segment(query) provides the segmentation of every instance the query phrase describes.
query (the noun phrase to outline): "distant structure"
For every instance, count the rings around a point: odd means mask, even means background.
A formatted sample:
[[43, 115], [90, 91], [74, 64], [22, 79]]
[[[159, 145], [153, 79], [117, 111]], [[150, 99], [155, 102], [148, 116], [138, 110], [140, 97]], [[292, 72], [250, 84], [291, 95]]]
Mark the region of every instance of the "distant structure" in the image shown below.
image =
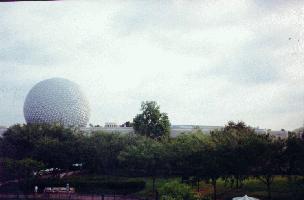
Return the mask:
[[115, 128], [119, 126], [114, 122], [106, 122], [105, 124], [105, 128]]
[[86, 126], [89, 120], [90, 112], [89, 105], [88, 101], [78, 85], [75, 83], [69, 80], [61, 78], [50, 78], [42, 81], [36, 84], [29, 92], [26, 98], [24, 105], [24, 116], [27, 123], [32, 124], [40, 124], [44, 123], [49, 124], [58, 123], [62, 124], [67, 127], [72, 126], [82, 127]]
[[[95, 126], [91, 125], [90, 127], [80, 127], [81, 130], [88, 135], [89, 135], [94, 132], [99, 131], [110, 133], [119, 133], [123, 134], [134, 133], [134, 131], [133, 127], [128, 127], [124, 125], [118, 126], [116, 123], [112, 122], [107, 122], [104, 127], [99, 125]], [[199, 130], [203, 132], [204, 133], [209, 133], [214, 130], [223, 128], [223, 126], [215, 126], [193, 125], [172, 125], [170, 135], [171, 133], [171, 137], [175, 137], [183, 133], [190, 133]], [[261, 129], [257, 127], [254, 129], [257, 134], [269, 134], [274, 136], [278, 138], [287, 138], [288, 136], [288, 131], [281, 129], [283, 130], [277, 131], [273, 131], [269, 129]], [[7, 129], [7, 128], [3, 126], [0, 126], [0, 138]]]
[[[214, 130], [223, 128], [223, 126], [213, 126], [195, 125], [172, 125], [170, 135], [171, 133], [171, 137], [175, 137], [183, 133], [188, 133], [193, 132], [197, 130], [200, 130], [205, 133], [209, 133]], [[96, 127], [98, 126], [92, 127], [82, 127], [84, 128], [80, 129], [88, 134], [92, 134], [90, 133], [98, 131], [113, 133], [132, 133], [134, 132], [133, 127], [119, 126], [115, 123], [111, 122], [107, 122], [103, 128], [102, 126]], [[266, 129], [254, 128], [255, 132], [259, 134], [266, 134], [267, 130]]]
[[0, 126], [0, 138], [7, 129], [5, 126]]
[[283, 139], [288, 138], [288, 131], [287, 131], [283, 129], [282, 130], [276, 131], [269, 131], [270, 134], [278, 138], [279, 138]]

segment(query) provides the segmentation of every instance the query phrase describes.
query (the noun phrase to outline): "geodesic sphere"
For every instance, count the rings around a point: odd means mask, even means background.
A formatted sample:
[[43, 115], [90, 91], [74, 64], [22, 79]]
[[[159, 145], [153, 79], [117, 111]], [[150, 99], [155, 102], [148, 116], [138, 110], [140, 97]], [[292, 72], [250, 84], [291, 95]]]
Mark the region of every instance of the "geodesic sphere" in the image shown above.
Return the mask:
[[78, 85], [75, 83], [66, 79], [60, 78], [50, 78], [42, 81], [36, 84], [29, 92], [26, 98], [24, 105], [24, 116], [27, 123], [32, 124], [40, 124], [44, 123], [48, 124], [59, 123], [63, 124], [65, 126], [86, 126], [88, 122], [90, 114], [89, 104], [88, 101]]

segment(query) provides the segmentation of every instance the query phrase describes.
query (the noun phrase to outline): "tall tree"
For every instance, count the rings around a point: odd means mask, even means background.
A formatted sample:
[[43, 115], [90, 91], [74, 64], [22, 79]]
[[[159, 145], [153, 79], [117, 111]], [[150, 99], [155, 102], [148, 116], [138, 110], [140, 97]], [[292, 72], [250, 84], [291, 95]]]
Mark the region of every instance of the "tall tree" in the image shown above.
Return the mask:
[[1, 156], [17, 160], [20, 160], [26, 158], [32, 158], [35, 160], [43, 162], [47, 167], [69, 168], [72, 164], [79, 161], [78, 155], [79, 151], [79, 142], [83, 136], [76, 131], [62, 126], [57, 124], [51, 125], [45, 125], [47, 124], [39, 125], [31, 124], [25, 125], [21, 125], [17, 124], [9, 128], [3, 135], [1, 149]]
[[297, 134], [298, 133], [291, 132], [288, 137], [286, 141], [286, 146], [285, 157], [287, 161], [288, 165], [286, 169], [286, 173], [289, 175], [300, 175], [304, 176], [304, 139]]
[[203, 166], [200, 171], [200, 177], [204, 179], [209, 181], [210, 180], [213, 187], [213, 200], [217, 200], [217, 180], [221, 177], [225, 176], [226, 174], [225, 162], [228, 158], [223, 155], [223, 150], [220, 146], [220, 145], [216, 144], [213, 142], [209, 143], [206, 143], [205, 147], [202, 150], [201, 157], [200, 159], [202, 160], [201, 165]]
[[252, 170], [252, 174], [254, 175], [266, 185], [268, 195], [268, 199], [271, 200], [271, 186], [273, 182], [275, 175], [282, 174], [283, 169], [286, 168], [284, 156], [286, 148], [283, 140], [274, 138], [269, 135], [259, 135], [259, 138], [253, 146], [251, 147], [255, 149], [255, 154], [252, 154], [251, 159], [255, 160], [255, 165], [253, 165]]
[[156, 139], [168, 138], [170, 133], [170, 122], [167, 114], [166, 113], [162, 113], [160, 112], [160, 108], [155, 101], [145, 101], [147, 102], [142, 102], [141, 107], [141, 109], [142, 113], [138, 114], [133, 120], [133, 125], [135, 132], [135, 133], [146, 136], [151, 138]]
[[225, 169], [227, 175], [226, 180], [230, 180], [234, 185], [234, 182], [237, 189], [242, 185], [242, 181], [249, 176], [252, 159], [251, 161], [250, 156], [253, 152], [250, 146], [251, 144], [257, 136], [252, 128], [241, 121], [241, 122], [236, 123], [232, 121], [229, 121], [222, 130], [214, 131], [211, 134], [212, 139], [215, 143], [220, 149], [225, 158], [227, 158], [224, 164]]
[[155, 189], [155, 184], [157, 176], [164, 174], [166, 167], [166, 153], [164, 144], [158, 141], [148, 138], [139, 138], [134, 145], [127, 146], [125, 150], [121, 152], [118, 158], [123, 164], [127, 168], [127, 172], [129, 172], [129, 175], [142, 176], [151, 176], [153, 180], [152, 189], [154, 193]]
[[5, 158], [0, 160], [2, 170], [1, 179], [6, 179], [6, 180], [18, 178], [18, 179], [25, 178], [23, 179], [28, 179], [34, 176], [34, 172], [36, 172], [44, 168], [44, 164], [41, 162], [34, 160], [30, 158], [26, 158], [21, 160], [17, 160]]
[[118, 171], [119, 167], [119, 163], [118, 156], [121, 151], [127, 147], [125, 146], [132, 145], [135, 141], [136, 137], [133, 135], [115, 133], [95, 132], [91, 136], [84, 139], [82, 146], [83, 152], [82, 150], [81, 156], [86, 168], [90, 171], [95, 173], [108, 174], [114, 174]]
[[174, 175], [180, 176], [182, 177], [182, 181], [186, 180], [190, 177], [194, 177], [194, 175], [199, 183], [199, 176], [201, 168], [205, 166], [202, 165], [202, 156], [204, 148], [208, 142], [209, 136], [199, 131], [188, 134], [182, 134], [176, 137], [171, 139], [169, 143], [167, 143], [167, 147], [168, 155], [167, 159], [169, 163], [170, 169], [170, 173]]

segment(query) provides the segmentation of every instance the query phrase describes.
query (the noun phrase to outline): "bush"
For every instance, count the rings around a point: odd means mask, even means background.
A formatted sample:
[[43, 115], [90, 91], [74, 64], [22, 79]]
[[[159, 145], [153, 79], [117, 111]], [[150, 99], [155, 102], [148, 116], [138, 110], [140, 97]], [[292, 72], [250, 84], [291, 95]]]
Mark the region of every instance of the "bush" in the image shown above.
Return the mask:
[[177, 181], [173, 181], [165, 184], [160, 188], [160, 196], [161, 200], [192, 200], [196, 199], [192, 190], [191, 187], [185, 184], [180, 183]]

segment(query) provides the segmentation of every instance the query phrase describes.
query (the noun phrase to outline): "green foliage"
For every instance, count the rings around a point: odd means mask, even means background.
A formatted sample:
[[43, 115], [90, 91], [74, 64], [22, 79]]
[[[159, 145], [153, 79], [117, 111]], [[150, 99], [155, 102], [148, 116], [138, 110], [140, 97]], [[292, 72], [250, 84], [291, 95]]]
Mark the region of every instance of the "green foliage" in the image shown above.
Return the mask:
[[156, 175], [159, 171], [164, 170], [165, 165], [163, 161], [164, 161], [166, 153], [164, 146], [162, 143], [155, 140], [148, 138], [142, 137], [137, 139], [135, 143], [126, 147], [119, 155], [119, 159], [122, 163], [124, 165], [128, 168], [131, 173], [133, 172], [137, 174], [143, 171], [143, 175]]
[[254, 132], [254, 130], [243, 122], [233, 123], [235, 122], [230, 121], [223, 129], [219, 130], [212, 131], [210, 135], [215, 147], [216, 154], [218, 155], [217, 159], [219, 163], [221, 172], [219, 175], [226, 179], [226, 181], [236, 185], [236, 189], [240, 187], [243, 180], [248, 177], [250, 171], [250, 167], [254, 165], [256, 161], [252, 155], [255, 155], [256, 150], [255, 147], [257, 145], [258, 137]]
[[118, 155], [128, 146], [134, 144], [137, 138], [136, 136], [127, 134], [112, 133], [96, 132], [89, 137], [84, 138], [82, 146], [83, 150], [82, 155], [82, 159], [84, 162], [87, 169], [94, 173], [111, 174], [115, 173], [118, 168], [121, 167], [118, 159]]
[[2, 155], [0, 156], [18, 160], [26, 158], [32, 158], [39, 161], [43, 162], [47, 167], [52, 167], [67, 168], [74, 163], [79, 162], [78, 157], [80, 145], [83, 137], [77, 130], [73, 130], [68, 128], [65, 128], [60, 125], [55, 124], [53, 125], [35, 125], [31, 124], [27, 125], [22, 125], [18, 124], [11, 127], [3, 134], [2, 143], [0, 147]]
[[167, 159], [169, 163], [171, 174], [178, 175], [186, 178], [197, 174], [201, 170], [202, 166], [203, 159], [204, 153], [203, 153], [206, 148], [210, 143], [210, 139], [207, 135], [200, 132], [197, 132], [189, 134], [182, 134], [170, 140], [167, 144], [167, 149], [166, 147], [167, 155]]
[[125, 150], [120, 153], [119, 159], [125, 167], [129, 175], [134, 175], [153, 176], [153, 192], [155, 189], [155, 185], [156, 177], [162, 175], [160, 174], [165, 174], [166, 170], [166, 152], [164, 144], [156, 140], [151, 139], [149, 138], [143, 137], [139, 140], [133, 145], [128, 146]]
[[[178, 176], [185, 180], [192, 180], [199, 184], [201, 179], [212, 184], [214, 193], [213, 199], [216, 199], [216, 193], [218, 181], [223, 180], [238, 189], [246, 183], [246, 179], [256, 177], [266, 185], [269, 198], [273, 189], [274, 177], [278, 175], [295, 175], [300, 177], [304, 175], [304, 139], [290, 132], [288, 139], [278, 139], [266, 134], [256, 134], [253, 129], [242, 122], [236, 123], [230, 122], [222, 129], [213, 131], [209, 134], [204, 134], [198, 129], [192, 133], [182, 134], [174, 138], [163, 140], [163, 136], [168, 137], [161, 130], [166, 130], [154, 127], [161, 114], [155, 102], [145, 102], [142, 107], [143, 112], [138, 119], [142, 122], [146, 121], [139, 134], [125, 134], [96, 132], [88, 136], [83, 135], [79, 130], [66, 128], [59, 125], [16, 125], [9, 128], [0, 139], [0, 171], [2, 180], [20, 178], [31, 178], [33, 172], [43, 167], [69, 169], [73, 163], [83, 163], [83, 168], [86, 172], [113, 175], [123, 174], [130, 177], [135, 176], [147, 176], [152, 177], [154, 190], [156, 186], [156, 179], [166, 176]], [[298, 184], [295, 188], [300, 189], [299, 185], [304, 186], [300, 180], [292, 180]], [[89, 182], [98, 184], [91, 179]], [[81, 188], [91, 188], [88, 185]], [[86, 183], [78, 183], [81, 185]]]
[[20, 160], [15, 160], [7, 158], [1, 160], [1, 163], [3, 175], [1, 178], [4, 179], [24, 178], [34, 177], [34, 172], [36, 172], [44, 168], [44, 164], [38, 161], [28, 158], [27, 158]]
[[160, 197], [161, 200], [192, 200], [196, 199], [194, 194], [190, 186], [180, 183], [177, 181], [173, 181], [165, 184], [159, 189]]
[[304, 139], [299, 139], [298, 134], [294, 133], [289, 133], [289, 135], [286, 141], [286, 150], [284, 153], [285, 160], [287, 160], [287, 171], [286, 169], [287, 174], [291, 175], [293, 174], [304, 175]]
[[168, 116], [166, 113], [162, 113], [160, 112], [160, 108], [155, 101], [147, 101], [142, 103], [141, 108], [142, 113], [137, 115], [133, 120], [133, 126], [136, 133], [142, 135], [155, 139], [169, 138], [170, 134], [170, 124]]

